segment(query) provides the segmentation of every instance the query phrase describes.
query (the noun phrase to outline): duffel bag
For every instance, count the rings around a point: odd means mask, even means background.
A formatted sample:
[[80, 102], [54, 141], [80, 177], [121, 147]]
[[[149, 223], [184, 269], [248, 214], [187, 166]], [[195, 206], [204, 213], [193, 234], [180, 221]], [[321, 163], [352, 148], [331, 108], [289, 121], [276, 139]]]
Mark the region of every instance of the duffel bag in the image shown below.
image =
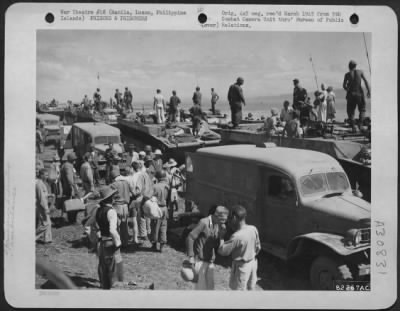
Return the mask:
[[66, 212], [77, 211], [81, 211], [85, 210], [85, 206], [81, 199], [70, 199], [65, 201], [64, 202], [64, 211]]
[[162, 211], [159, 207], [158, 205], [157, 198], [156, 197], [152, 197], [144, 203], [143, 207], [143, 211], [145, 216], [151, 219], [160, 219], [162, 216]]

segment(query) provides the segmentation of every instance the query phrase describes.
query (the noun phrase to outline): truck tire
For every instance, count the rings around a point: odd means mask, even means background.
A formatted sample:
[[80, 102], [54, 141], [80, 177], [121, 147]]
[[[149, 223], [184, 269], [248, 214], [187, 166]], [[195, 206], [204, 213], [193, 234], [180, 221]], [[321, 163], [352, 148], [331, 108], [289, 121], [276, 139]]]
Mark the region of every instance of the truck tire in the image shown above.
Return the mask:
[[310, 280], [312, 288], [316, 290], [333, 290], [335, 285], [333, 281], [348, 280], [352, 280], [353, 278], [350, 270], [348, 266], [339, 257], [333, 256], [319, 256], [312, 262], [310, 272]]

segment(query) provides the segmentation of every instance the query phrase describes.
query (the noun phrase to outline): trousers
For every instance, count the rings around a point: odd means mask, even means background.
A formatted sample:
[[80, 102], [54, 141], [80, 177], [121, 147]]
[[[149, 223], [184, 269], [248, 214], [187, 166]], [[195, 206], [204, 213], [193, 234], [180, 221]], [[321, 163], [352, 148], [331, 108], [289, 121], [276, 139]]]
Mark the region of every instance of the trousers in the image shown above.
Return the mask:
[[163, 214], [162, 218], [158, 219], [152, 219], [151, 221], [152, 241], [150, 242], [155, 243], [166, 244], [167, 242], [167, 227], [168, 211], [166, 206], [162, 207], [159, 208], [162, 210]]
[[215, 286], [214, 279], [214, 275], [215, 265], [212, 263], [207, 262], [203, 261], [197, 261], [195, 264], [195, 269], [198, 274], [198, 280], [196, 284], [195, 282], [195, 289], [198, 290], [214, 290]]
[[137, 208], [137, 217], [138, 229], [138, 233], [140, 237], [147, 237], [152, 232], [151, 227], [151, 221], [149, 218], [145, 217], [142, 208], [142, 204], [145, 202], [141, 202], [140, 206], [141, 207]]
[[160, 124], [165, 122], [164, 109], [162, 105], [157, 105], [156, 107], [157, 123]]
[[229, 285], [230, 289], [235, 290], [254, 290], [256, 285], [257, 279], [257, 268], [258, 266], [257, 259], [254, 259], [248, 262], [238, 261], [233, 261], [231, 271]]
[[239, 125], [242, 119], [242, 103], [240, 102], [235, 102], [230, 104], [231, 112], [231, 120], [234, 127], [235, 127]]
[[41, 211], [37, 209], [37, 216], [36, 239], [46, 243], [52, 241], [51, 221], [50, 216], [49, 214], [44, 211]]
[[366, 109], [366, 105], [365, 101], [364, 94], [349, 94], [346, 96], [347, 100], [347, 112], [349, 121], [352, 126], [354, 119], [355, 114], [355, 110], [358, 106], [359, 114], [359, 122], [363, 122], [365, 117]]
[[118, 278], [118, 281], [123, 281], [123, 269], [122, 258], [119, 249], [117, 250], [111, 240], [103, 241], [103, 240], [99, 242], [98, 251], [99, 263], [98, 267], [98, 271], [101, 288], [106, 289], [111, 289], [113, 282], [114, 278]]

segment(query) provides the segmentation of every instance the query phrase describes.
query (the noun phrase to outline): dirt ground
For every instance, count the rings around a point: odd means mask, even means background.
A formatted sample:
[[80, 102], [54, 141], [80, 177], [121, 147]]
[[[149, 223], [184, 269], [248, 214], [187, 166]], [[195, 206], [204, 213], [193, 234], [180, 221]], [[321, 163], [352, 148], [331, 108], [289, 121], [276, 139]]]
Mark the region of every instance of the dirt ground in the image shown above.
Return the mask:
[[[132, 246], [122, 253], [124, 268], [124, 282], [113, 289], [135, 290], [139, 289], [172, 290], [189, 290], [194, 289], [194, 284], [184, 281], [180, 276], [181, 264], [186, 257], [183, 246], [179, 241], [179, 229], [170, 229], [168, 236], [168, 243], [162, 253], [150, 251], [150, 242], [145, 242], [140, 248], [136, 249]], [[98, 259], [95, 253], [90, 252], [83, 238], [84, 228], [80, 223], [84, 216], [82, 212], [78, 214], [77, 224], [69, 224], [59, 210], [53, 209], [51, 215], [53, 222], [52, 232], [53, 236], [53, 243], [45, 245], [36, 243], [36, 258], [42, 258], [49, 261], [71, 278], [77, 287], [84, 289], [99, 289], [100, 285], [98, 279], [97, 269]], [[307, 269], [301, 266], [291, 267], [281, 260], [265, 253], [261, 252], [258, 257], [259, 264], [257, 290], [310, 290]], [[230, 271], [228, 259], [220, 258], [216, 265], [215, 282], [216, 290], [229, 290], [228, 283]], [[35, 289], [48, 289], [57, 288], [50, 281], [36, 274]], [[51, 146], [46, 148], [44, 153], [40, 155], [46, 167], [55, 151]], [[183, 209], [183, 204], [178, 208]]]

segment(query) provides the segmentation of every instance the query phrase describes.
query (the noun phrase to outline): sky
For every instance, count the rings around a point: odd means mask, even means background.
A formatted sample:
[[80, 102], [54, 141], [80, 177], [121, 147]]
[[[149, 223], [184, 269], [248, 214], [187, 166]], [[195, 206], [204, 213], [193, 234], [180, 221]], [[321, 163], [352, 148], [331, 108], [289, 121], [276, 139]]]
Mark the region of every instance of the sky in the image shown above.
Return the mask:
[[[121, 92], [127, 87], [133, 92], [134, 101], [151, 103], [156, 90], [161, 89], [164, 96], [169, 97], [174, 89], [182, 99], [190, 99], [196, 86], [200, 86], [204, 99], [209, 98], [210, 88], [214, 87], [221, 98], [225, 98], [229, 85], [235, 82], [238, 76], [242, 76], [245, 81], [243, 87], [245, 97], [266, 97], [292, 93], [293, 87], [292, 79], [298, 78], [303, 86], [311, 92], [317, 88], [310, 59], [311, 54], [319, 84], [323, 82], [336, 88], [341, 88], [344, 74], [348, 71], [348, 61], [354, 59], [358, 64], [358, 68], [363, 69], [369, 82], [370, 76], [364, 41], [362, 33], [279, 32], [209, 31], [175, 31], [67, 30], [39, 30], [37, 34], [37, 99], [43, 102], [50, 101], [53, 97], [63, 103], [69, 100], [80, 102], [86, 93], [91, 99], [96, 87], [100, 87], [103, 99], [109, 100], [114, 94], [117, 87]], [[368, 51], [371, 60], [371, 34], [365, 34]]]

